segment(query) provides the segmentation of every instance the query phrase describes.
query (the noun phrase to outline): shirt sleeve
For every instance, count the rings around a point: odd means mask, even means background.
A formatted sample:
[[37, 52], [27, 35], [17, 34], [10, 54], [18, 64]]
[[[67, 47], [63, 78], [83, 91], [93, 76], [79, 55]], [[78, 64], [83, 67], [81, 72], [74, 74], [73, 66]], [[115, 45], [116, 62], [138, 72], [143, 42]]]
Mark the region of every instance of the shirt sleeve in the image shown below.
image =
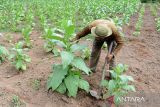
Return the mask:
[[80, 39], [80, 38], [85, 36], [91, 33], [91, 30], [89, 26], [86, 27], [81, 30], [83, 31], [81, 31], [76, 34], [76, 38], [77, 40]]

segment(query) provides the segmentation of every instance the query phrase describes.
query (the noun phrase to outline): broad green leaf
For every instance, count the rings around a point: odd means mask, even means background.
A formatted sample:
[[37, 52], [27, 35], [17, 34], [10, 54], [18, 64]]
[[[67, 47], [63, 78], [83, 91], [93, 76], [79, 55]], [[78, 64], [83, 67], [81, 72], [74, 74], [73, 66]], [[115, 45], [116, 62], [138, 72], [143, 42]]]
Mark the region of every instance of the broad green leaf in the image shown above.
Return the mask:
[[4, 55], [2, 54], [6, 55], [10, 55], [9, 54], [8, 50], [4, 47], [0, 45], [0, 55]]
[[122, 87], [124, 89], [129, 91], [133, 91], [136, 92], [135, 87], [132, 85], [126, 85]]
[[107, 87], [109, 82], [106, 80], [102, 80], [100, 85], [104, 87]]
[[121, 80], [125, 83], [127, 83], [129, 81], [134, 81], [134, 79], [130, 76], [125, 75], [121, 75], [119, 76]]
[[69, 39], [70, 36], [74, 33], [75, 27], [71, 20], [63, 20], [62, 22], [62, 26], [65, 31], [65, 39]]
[[71, 53], [66, 51], [62, 51], [60, 54], [62, 59], [63, 68], [65, 68], [71, 63], [74, 58], [74, 54]]
[[47, 83], [47, 89], [48, 89], [52, 88], [53, 92], [62, 82], [62, 81], [67, 73], [68, 69], [68, 68], [67, 66], [64, 70], [62, 66], [63, 65], [54, 65], [53, 68], [53, 72], [49, 78], [48, 82]]
[[77, 75], [68, 75], [70, 76], [66, 77], [64, 81], [67, 88], [70, 96], [76, 97], [78, 89], [79, 80], [79, 76]]
[[117, 77], [117, 73], [113, 70], [110, 70], [111, 75], [114, 79], [115, 78]]
[[27, 62], [31, 62], [31, 59], [27, 54], [24, 60]]
[[26, 69], [26, 64], [23, 64], [21, 67], [21, 69], [25, 71]]
[[52, 51], [54, 54], [54, 56], [60, 56], [60, 50], [56, 48], [55, 47]]
[[52, 42], [59, 46], [63, 48], [66, 48], [67, 47], [65, 43], [63, 41], [55, 40], [51, 40], [51, 42]]
[[89, 92], [89, 83], [86, 81], [82, 79], [80, 79], [79, 82], [79, 88], [83, 89], [87, 92]]
[[114, 80], [110, 80], [108, 84], [108, 90], [112, 92], [116, 87], [116, 84]]
[[81, 51], [82, 50], [86, 48], [86, 45], [75, 44], [71, 46], [71, 52]]
[[61, 85], [55, 90], [58, 92], [62, 94], [64, 94], [66, 91], [66, 87], [64, 83], [59, 84]]
[[47, 38], [57, 40], [64, 42], [65, 42], [63, 38], [58, 36], [52, 36], [48, 35]]
[[23, 65], [22, 60], [17, 60], [16, 63], [16, 69], [18, 69], [19, 70], [22, 66]]
[[128, 69], [128, 66], [123, 64], [118, 64], [114, 69], [115, 72], [119, 74], [121, 74]]
[[68, 39], [73, 33], [74, 35], [75, 27], [74, 25], [71, 25], [65, 28], [65, 32], [67, 36]]
[[81, 70], [85, 72], [85, 73], [89, 75], [89, 72], [92, 72], [90, 70], [86, 65], [82, 58], [78, 57], [77, 57], [73, 59], [72, 64], [72, 65]]

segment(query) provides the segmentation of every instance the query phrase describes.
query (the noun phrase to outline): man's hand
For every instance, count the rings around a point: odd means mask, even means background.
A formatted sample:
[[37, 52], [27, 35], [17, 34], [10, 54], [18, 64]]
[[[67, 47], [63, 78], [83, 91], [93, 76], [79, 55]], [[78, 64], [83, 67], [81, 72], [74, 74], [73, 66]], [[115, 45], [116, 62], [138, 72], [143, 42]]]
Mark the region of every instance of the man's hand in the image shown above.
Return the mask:
[[68, 41], [73, 42], [77, 40], [77, 38], [75, 37], [71, 39]]
[[69, 40], [69, 41], [74, 43], [78, 43], [79, 41], [75, 36], [73, 39]]
[[106, 56], [106, 60], [111, 61], [111, 59], [112, 59], [114, 55], [113, 54], [109, 54]]

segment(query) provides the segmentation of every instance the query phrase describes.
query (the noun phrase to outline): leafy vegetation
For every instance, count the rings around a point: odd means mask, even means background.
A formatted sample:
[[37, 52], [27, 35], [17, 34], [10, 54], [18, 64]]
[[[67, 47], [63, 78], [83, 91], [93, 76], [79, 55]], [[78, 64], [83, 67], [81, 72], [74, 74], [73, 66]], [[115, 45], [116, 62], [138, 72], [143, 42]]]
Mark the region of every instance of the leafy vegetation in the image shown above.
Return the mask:
[[138, 21], [137, 21], [135, 29], [136, 29], [134, 33], [132, 34], [136, 36], [140, 35], [140, 31], [143, 24], [143, 20], [144, 12], [145, 11], [144, 4], [141, 8], [139, 15]]
[[156, 18], [156, 22], [158, 23], [156, 23], [157, 31], [160, 32], [160, 18]]
[[[7, 30], [15, 32], [21, 32], [23, 36], [24, 43], [20, 42], [16, 43], [11, 50], [10, 60], [13, 63], [17, 70], [26, 70], [27, 66], [27, 63], [31, 62], [31, 59], [28, 55], [24, 54], [25, 49], [22, 49], [25, 47], [30, 48], [32, 47], [30, 35], [33, 30], [39, 31], [43, 35], [39, 35], [45, 40], [44, 48], [46, 52], [50, 52], [54, 53], [54, 56], [60, 56], [62, 62], [58, 64], [53, 64], [52, 72], [48, 79], [47, 84], [47, 88], [58, 92], [64, 94], [65, 92], [69, 96], [76, 97], [78, 89], [86, 90], [84, 91], [89, 92], [90, 87], [88, 82], [84, 79], [82, 73], [89, 75], [91, 71], [86, 65], [84, 61], [89, 59], [90, 55], [90, 49], [83, 45], [77, 44], [78, 41], [70, 42], [71, 38], [73, 38], [75, 34], [75, 31], [77, 31], [86, 25], [93, 20], [98, 19], [109, 19], [114, 21], [121, 29], [121, 25], [128, 24], [131, 15], [138, 11], [140, 5], [139, 0], [102, 0], [92, 0], [92, 2], [89, 0], [30, 0], [23, 1], [25, 0], [2, 0], [0, 3], [0, 30]], [[120, 96], [126, 94], [126, 90], [130, 90], [134, 91], [134, 87], [132, 85], [128, 85], [128, 82], [133, 80], [131, 76], [122, 75], [127, 66], [119, 64], [111, 73], [113, 77], [113, 79], [109, 81], [102, 81], [102, 85], [109, 91], [103, 97], [111, 96], [115, 96], [115, 99]], [[139, 34], [142, 23], [142, 18], [144, 14], [144, 5], [140, 12], [140, 16], [138, 21], [136, 25], [136, 31], [135, 33]], [[0, 47], [0, 59], [5, 59], [9, 53], [5, 49]], [[34, 89], [38, 90], [40, 87], [40, 81], [36, 79], [33, 83]], [[20, 105], [19, 97], [13, 97], [13, 101], [17, 107]], [[12, 36], [7, 37], [8, 42], [12, 43]], [[73, 20], [67, 20], [71, 18]]]
[[81, 55], [84, 60], [88, 60], [90, 58], [91, 52], [90, 48], [86, 48], [82, 50], [82, 55]]
[[33, 89], [38, 90], [40, 89], [40, 80], [39, 79], [35, 79], [32, 83], [32, 85]]
[[12, 103], [11, 106], [12, 107], [20, 107], [22, 104], [22, 102], [21, 102], [19, 97], [17, 95], [13, 95], [11, 103]]
[[31, 58], [27, 55], [22, 52], [26, 49], [23, 49], [23, 42], [19, 42], [14, 45], [14, 46], [11, 50], [10, 59], [13, 64], [14, 66], [15, 64], [16, 69], [20, 71], [21, 69], [22, 71], [26, 70], [27, 66], [27, 63], [31, 62]]
[[60, 46], [64, 49], [60, 54], [62, 62], [61, 64], [54, 64], [53, 67], [53, 72], [49, 78], [47, 86], [49, 90], [51, 87], [51, 89], [63, 94], [67, 92], [68, 96], [71, 96], [76, 97], [78, 89], [79, 87], [87, 92], [89, 91], [89, 83], [82, 78], [81, 71], [82, 71], [87, 74], [89, 74], [90, 70], [85, 64], [85, 63], [81, 57], [80, 56], [76, 56], [75, 53], [84, 49], [85, 47], [85, 46], [69, 42], [70, 38], [74, 33], [74, 30], [75, 28], [70, 19], [68, 22], [67, 20], [64, 20], [62, 24], [65, 34], [62, 36], [49, 35], [49, 38], [57, 41], [57, 43], [56, 44]]
[[114, 68], [114, 69], [110, 71], [112, 78], [112, 79], [108, 81], [109, 80], [104, 80], [101, 82], [101, 86], [105, 87], [107, 91], [108, 92], [104, 93], [103, 98], [105, 99], [113, 96], [114, 98], [114, 103], [119, 104], [120, 102], [119, 98], [125, 95], [125, 93], [126, 95], [128, 91], [134, 91], [135, 93], [135, 87], [133, 85], [129, 85], [129, 81], [132, 81], [133, 83], [134, 79], [130, 76], [124, 75], [123, 73], [128, 69], [127, 65], [119, 64]]
[[23, 38], [25, 42], [25, 46], [29, 48], [31, 48], [30, 33], [31, 35], [31, 27], [25, 27], [27, 28], [23, 28], [22, 31]]
[[27, 26], [35, 27], [36, 29], [39, 28], [43, 33], [46, 28], [56, 26], [60, 27], [61, 20], [66, 19], [73, 19], [73, 20], [76, 24], [77, 29], [81, 28], [81, 27], [86, 25], [89, 22], [96, 19], [103, 18], [101, 19], [112, 18], [119, 25], [125, 24], [129, 22], [130, 16], [134, 14], [138, 9], [140, 4], [139, 0], [130, 0], [130, 2], [126, 0], [111, 0], [113, 1], [107, 0], [92, 0], [92, 3], [88, 0], [83, 1], [75, 0], [67, 0], [63, 1], [57, 0], [53, 1], [47, 0], [46, 1], [40, 0], [29, 1], [11, 0], [0, 1], [1, 6], [0, 15], [0, 30], [22, 31], [22, 29], [26, 27]]
[[4, 47], [5, 46], [0, 45], [0, 64], [4, 61], [5, 61], [9, 54], [8, 50]]
[[152, 4], [154, 5], [150, 5], [150, 8], [152, 12], [152, 14], [155, 18], [157, 31], [160, 32], [160, 19], [158, 15], [158, 9], [157, 4]]

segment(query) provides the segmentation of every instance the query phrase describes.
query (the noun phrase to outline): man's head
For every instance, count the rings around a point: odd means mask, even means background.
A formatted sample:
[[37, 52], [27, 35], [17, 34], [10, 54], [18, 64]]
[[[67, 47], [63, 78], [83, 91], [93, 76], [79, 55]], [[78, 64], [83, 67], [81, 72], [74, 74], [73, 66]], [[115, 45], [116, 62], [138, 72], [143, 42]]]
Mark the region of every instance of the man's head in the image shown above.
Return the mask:
[[103, 37], [107, 37], [111, 35], [112, 33], [112, 32], [111, 28], [106, 25], [108, 24], [100, 24], [95, 27], [91, 28], [91, 34], [92, 32], [93, 36], [103, 38]]

